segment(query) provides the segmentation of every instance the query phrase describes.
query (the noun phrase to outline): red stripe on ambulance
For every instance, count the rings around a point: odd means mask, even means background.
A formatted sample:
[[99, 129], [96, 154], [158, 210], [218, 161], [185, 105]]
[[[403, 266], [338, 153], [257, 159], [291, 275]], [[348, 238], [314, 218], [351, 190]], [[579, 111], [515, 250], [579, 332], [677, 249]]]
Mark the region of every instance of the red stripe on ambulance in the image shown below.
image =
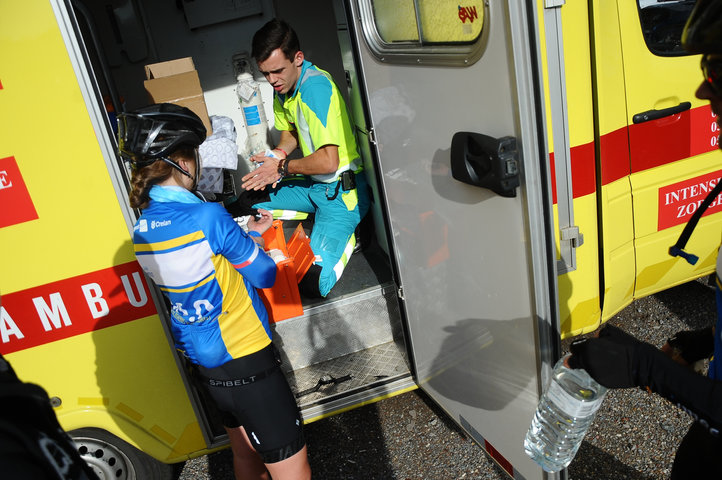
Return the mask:
[[602, 136], [600, 139], [601, 185], [606, 185], [626, 176], [630, 174], [629, 146], [628, 137], [628, 130], [626, 126]]
[[[594, 142], [580, 145], [571, 148], [570, 153], [572, 176], [572, 184], [573, 198], [579, 198], [594, 193], [596, 189], [595, 156], [594, 147]], [[555, 159], [554, 152], [550, 152], [550, 163], [553, 203], [557, 204], [557, 193], [555, 165]]]
[[718, 127], [709, 105], [704, 105], [676, 115], [621, 128], [601, 136], [600, 141], [601, 171], [601, 184], [607, 185], [626, 176], [690, 157], [715, 150], [717, 146]]
[[3, 305], [0, 309], [0, 353], [6, 354], [44, 344], [125, 323], [156, 314], [156, 310], [144, 276], [138, 262], [128, 263], [1, 296]]
[[679, 160], [714, 150], [717, 146], [715, 141], [719, 133], [709, 105], [705, 105], [679, 114], [630, 126], [631, 173], [639, 172]]

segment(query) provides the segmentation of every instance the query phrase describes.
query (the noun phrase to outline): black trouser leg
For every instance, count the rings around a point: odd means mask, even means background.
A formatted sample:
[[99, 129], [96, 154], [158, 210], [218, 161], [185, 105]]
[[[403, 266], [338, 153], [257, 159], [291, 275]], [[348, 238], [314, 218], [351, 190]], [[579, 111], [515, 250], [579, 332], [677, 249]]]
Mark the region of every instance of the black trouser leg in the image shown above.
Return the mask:
[[712, 436], [705, 427], [696, 422], [689, 428], [677, 451], [670, 478], [674, 480], [684, 480], [710, 478], [722, 479], [722, 462], [719, 457], [722, 453], [722, 439]]

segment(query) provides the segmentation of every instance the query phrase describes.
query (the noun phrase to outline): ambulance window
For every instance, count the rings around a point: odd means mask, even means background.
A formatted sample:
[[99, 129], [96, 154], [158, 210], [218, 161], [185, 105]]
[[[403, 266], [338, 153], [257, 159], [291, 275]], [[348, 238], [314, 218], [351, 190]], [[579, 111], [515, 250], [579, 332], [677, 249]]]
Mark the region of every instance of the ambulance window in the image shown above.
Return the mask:
[[481, 45], [488, 14], [484, 1], [469, 0], [462, 3], [457, 0], [361, 0], [361, 13], [365, 35], [372, 50], [381, 60], [422, 63], [453, 63], [472, 64], [480, 55]]
[[417, 42], [419, 37], [413, 0], [403, 0], [399, 1], [391, 0], [377, 0], [372, 2], [374, 11], [374, 17], [378, 31], [383, 40], [389, 43], [398, 42]]
[[638, 7], [641, 26], [645, 42], [649, 50], [654, 54], [660, 56], [679, 56], [687, 54], [681, 44], [681, 33], [695, 3], [695, 0], [638, 0]]

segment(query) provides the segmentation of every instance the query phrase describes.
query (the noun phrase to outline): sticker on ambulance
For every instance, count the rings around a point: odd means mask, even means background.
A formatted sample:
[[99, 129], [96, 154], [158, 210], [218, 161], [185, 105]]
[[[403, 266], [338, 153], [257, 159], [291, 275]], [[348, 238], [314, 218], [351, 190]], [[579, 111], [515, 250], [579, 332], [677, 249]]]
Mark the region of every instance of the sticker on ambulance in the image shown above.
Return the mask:
[[0, 204], [5, 205], [12, 205], [14, 208], [6, 208], [0, 209], [0, 228], [25, 222], [38, 219], [37, 213], [14, 156], [0, 159]]
[[[710, 191], [715, 187], [722, 176], [722, 170], [659, 188], [658, 213], [658, 231], [677, 225], [686, 223], [699, 206]], [[703, 216], [722, 211], [722, 193], [711, 204]]]
[[144, 318], [157, 313], [147, 284], [138, 263], [134, 261], [128, 263], [16, 292], [3, 295], [0, 310], [0, 353], [6, 354]]

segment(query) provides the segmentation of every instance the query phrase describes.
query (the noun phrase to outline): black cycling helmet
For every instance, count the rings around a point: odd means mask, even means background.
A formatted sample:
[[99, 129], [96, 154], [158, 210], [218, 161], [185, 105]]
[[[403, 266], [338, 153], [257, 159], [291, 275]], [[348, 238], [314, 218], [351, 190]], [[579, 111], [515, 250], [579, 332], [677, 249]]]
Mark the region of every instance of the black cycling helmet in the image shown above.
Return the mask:
[[194, 112], [187, 108], [168, 103], [147, 106], [131, 112], [123, 113], [118, 115], [118, 142], [120, 155], [129, 160], [134, 168], [141, 168], [149, 165], [159, 159], [173, 163], [167, 156], [182, 147], [196, 148], [206, 139], [206, 129], [201, 120]]
[[692, 11], [682, 34], [682, 44], [686, 50], [690, 53], [696, 54], [700, 53], [707, 54], [722, 54], [722, 0], [698, 0]]

